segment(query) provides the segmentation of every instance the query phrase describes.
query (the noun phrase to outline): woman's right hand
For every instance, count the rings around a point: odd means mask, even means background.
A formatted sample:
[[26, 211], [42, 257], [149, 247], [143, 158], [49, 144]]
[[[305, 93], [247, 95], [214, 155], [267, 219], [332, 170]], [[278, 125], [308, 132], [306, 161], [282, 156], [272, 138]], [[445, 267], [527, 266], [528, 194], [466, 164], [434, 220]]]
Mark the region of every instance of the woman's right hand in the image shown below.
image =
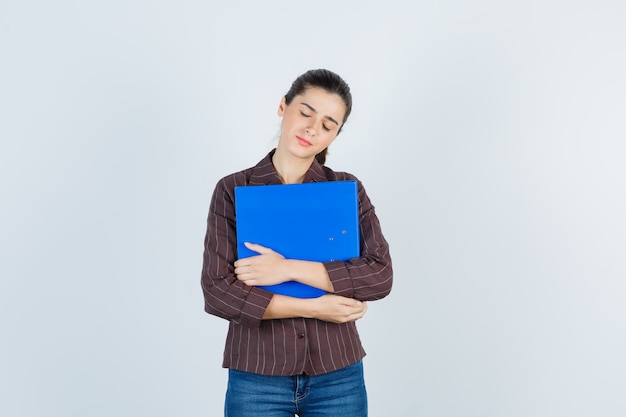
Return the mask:
[[310, 299], [313, 307], [312, 313], [312, 317], [324, 321], [335, 323], [344, 323], [358, 320], [364, 316], [367, 310], [367, 303], [359, 301], [354, 299], [332, 294], [327, 294], [315, 299]]
[[318, 298], [303, 299], [276, 294], [273, 295], [267, 307], [263, 316], [264, 320], [302, 317], [318, 319], [324, 321], [334, 323], [343, 323], [355, 321], [363, 317], [367, 310], [367, 303], [337, 295], [328, 293]]

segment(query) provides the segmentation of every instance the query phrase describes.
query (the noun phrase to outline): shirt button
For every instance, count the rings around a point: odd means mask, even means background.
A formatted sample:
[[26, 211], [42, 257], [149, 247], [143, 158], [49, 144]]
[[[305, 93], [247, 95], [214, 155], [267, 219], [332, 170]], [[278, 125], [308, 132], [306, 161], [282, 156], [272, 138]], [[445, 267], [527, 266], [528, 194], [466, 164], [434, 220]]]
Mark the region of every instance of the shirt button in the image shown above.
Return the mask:
[[300, 333], [299, 335], [298, 333], [298, 337], [301, 339], [305, 337], [305, 334], [304, 333]]

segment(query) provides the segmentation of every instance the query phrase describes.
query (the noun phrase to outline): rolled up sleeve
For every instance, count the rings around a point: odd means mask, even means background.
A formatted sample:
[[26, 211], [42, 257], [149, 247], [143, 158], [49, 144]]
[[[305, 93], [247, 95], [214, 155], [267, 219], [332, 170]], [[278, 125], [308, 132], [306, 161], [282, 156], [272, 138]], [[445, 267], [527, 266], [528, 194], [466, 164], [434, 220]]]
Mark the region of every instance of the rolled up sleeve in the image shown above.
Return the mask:
[[383, 235], [379, 220], [376, 215], [375, 210], [363, 186], [359, 180], [359, 213], [361, 244], [361, 256], [347, 261], [336, 261], [324, 263], [336, 294], [364, 301], [369, 301], [383, 298], [391, 292], [393, 279], [392, 262], [389, 249], [389, 245]]
[[203, 266], [201, 276], [201, 283], [204, 295], [205, 311], [210, 314], [250, 327], [259, 327], [264, 313], [273, 295], [264, 290], [248, 286], [236, 279], [233, 265], [236, 258], [236, 230], [234, 200], [232, 191], [236, 182], [236, 176], [223, 178], [217, 185], [212, 197], [207, 222], [207, 229], [204, 244]]

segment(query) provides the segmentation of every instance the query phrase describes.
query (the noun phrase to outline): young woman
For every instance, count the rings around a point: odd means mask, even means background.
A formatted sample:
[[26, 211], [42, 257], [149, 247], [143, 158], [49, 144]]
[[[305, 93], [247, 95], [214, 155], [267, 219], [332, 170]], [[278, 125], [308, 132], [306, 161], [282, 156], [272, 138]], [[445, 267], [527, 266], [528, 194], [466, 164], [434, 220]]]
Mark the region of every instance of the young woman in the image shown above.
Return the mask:
[[[334, 171], [324, 165], [327, 149], [341, 130], [351, 111], [352, 99], [349, 87], [336, 73], [321, 69], [306, 72], [296, 79], [279, 104], [278, 113], [282, 120], [278, 145], [255, 166], [225, 177], [217, 183], [210, 205], [201, 280], [207, 312], [230, 321], [222, 365], [230, 370], [225, 406], [226, 417], [313, 416], [367, 416], [367, 400], [361, 360], [365, 355], [355, 324], [367, 311], [367, 302], [385, 297], [392, 288], [392, 267], [389, 249], [373, 207], [360, 181], [351, 174]], [[348, 261], [316, 262], [286, 259], [272, 249], [255, 244], [247, 244], [258, 256], [237, 260], [236, 224], [233, 187], [275, 184], [286, 184], [356, 179], [358, 187], [361, 256]], [[294, 280], [325, 290], [326, 294], [318, 298], [300, 299], [271, 293], [257, 287], [289, 281]]]

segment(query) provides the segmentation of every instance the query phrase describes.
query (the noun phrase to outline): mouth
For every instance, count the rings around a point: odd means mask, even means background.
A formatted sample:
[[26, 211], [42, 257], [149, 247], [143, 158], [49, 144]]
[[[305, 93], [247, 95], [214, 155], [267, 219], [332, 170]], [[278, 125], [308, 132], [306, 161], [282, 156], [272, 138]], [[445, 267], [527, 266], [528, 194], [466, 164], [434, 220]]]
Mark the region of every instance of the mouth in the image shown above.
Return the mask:
[[308, 147], [312, 146], [312, 143], [303, 138], [299, 136], [296, 136], [297, 141], [298, 141], [301, 146]]

